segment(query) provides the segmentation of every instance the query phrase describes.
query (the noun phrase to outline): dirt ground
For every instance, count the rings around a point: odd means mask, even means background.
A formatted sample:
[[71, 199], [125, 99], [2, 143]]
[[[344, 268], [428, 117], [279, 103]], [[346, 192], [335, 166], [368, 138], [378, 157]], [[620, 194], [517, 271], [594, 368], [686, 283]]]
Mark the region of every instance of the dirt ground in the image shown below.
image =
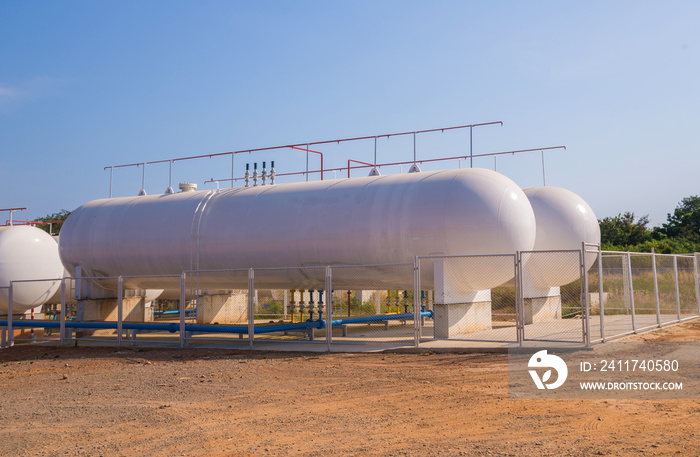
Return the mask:
[[[516, 400], [507, 398], [507, 354], [320, 354], [218, 350], [120, 349], [103, 347], [63, 348], [23, 344], [0, 352], [0, 455], [21, 456], [87, 455], [91, 456], [178, 455], [244, 456], [253, 455], [536, 455], [553, 456], [616, 455], [700, 455], [700, 400]], [[634, 338], [638, 340], [661, 341], [700, 341], [700, 319]]]

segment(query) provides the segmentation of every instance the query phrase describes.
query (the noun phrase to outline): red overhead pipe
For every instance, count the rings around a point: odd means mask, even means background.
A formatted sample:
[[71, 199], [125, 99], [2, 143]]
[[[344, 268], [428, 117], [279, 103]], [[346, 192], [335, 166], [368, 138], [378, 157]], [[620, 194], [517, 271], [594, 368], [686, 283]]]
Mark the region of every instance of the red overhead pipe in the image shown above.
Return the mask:
[[408, 132], [394, 133], [332, 140], [277, 146], [259, 148], [208, 154], [155, 161], [126, 164], [104, 167], [104, 169], [128, 167], [171, 162], [209, 157], [210, 158], [219, 156], [236, 154], [248, 152], [248, 153], [261, 151], [291, 148], [303, 148], [305, 151], [307, 146], [323, 144], [337, 143], [370, 139], [397, 136], [418, 134], [419, 133], [442, 132], [450, 130], [499, 124], [503, 125], [502, 121], [457, 126]]
[[301, 148], [303, 147], [293, 146], [288, 146], [293, 149], [316, 153], [321, 155], [321, 180], [323, 180], [324, 176], [323, 153], [319, 151], [312, 150], [307, 147]]
[[[348, 163], [347, 167], [324, 169], [325, 172], [341, 171], [346, 170], [365, 168], [372, 166], [380, 167], [385, 166], [394, 166], [407, 164], [432, 162], [441, 161], [463, 159], [467, 159], [471, 157], [485, 157], [509, 154], [513, 155], [517, 153], [540, 151], [556, 149], [566, 149], [566, 146], [549, 147], [526, 149], [491, 153], [487, 153], [470, 156], [459, 156], [431, 159], [426, 159], [415, 161], [409, 161], [388, 163], [376, 164], [376, 165], [350, 159], [349, 161], [360, 163], [364, 165], [351, 167]], [[275, 176], [285, 176], [302, 175], [307, 173], [305, 170], [300, 172], [280, 173]], [[221, 179], [205, 181], [205, 184], [214, 182], [231, 181], [230, 177], [225, 179]], [[310, 170], [308, 173], [317, 173], [321, 170]], [[245, 178], [237, 178], [233, 181], [243, 180]]]
[[12, 225], [13, 219], [12, 219], [14, 210], [15, 211], [22, 211], [27, 209], [26, 207], [18, 208], [12, 208], [0, 209], [0, 211], [9, 211], [10, 213], [10, 219], [7, 220], [5, 225]]
[[375, 166], [374, 165], [369, 163], [355, 160], [351, 159], [348, 159], [348, 167], [347, 165], [348, 173], [348, 178], [350, 178], [350, 163], [353, 162], [371, 166]]

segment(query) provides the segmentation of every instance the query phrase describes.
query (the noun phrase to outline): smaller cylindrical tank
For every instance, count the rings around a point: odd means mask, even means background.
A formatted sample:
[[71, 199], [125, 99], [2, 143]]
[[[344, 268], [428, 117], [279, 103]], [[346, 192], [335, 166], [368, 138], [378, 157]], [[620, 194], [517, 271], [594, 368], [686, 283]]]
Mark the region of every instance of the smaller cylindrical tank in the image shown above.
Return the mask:
[[[46, 303], [56, 292], [60, 287], [60, 281], [54, 279], [63, 278], [64, 268], [58, 254], [58, 245], [48, 233], [31, 226], [9, 226], [0, 228], [0, 287], [9, 287], [11, 281], [25, 280], [35, 280], [30, 282], [15, 283], [13, 287], [13, 314], [18, 314]], [[0, 288], [0, 314], [8, 314], [9, 290], [5, 288]]]
[[[535, 187], [524, 189], [535, 215], [536, 225], [535, 251], [570, 250], [581, 250], [583, 243], [600, 243], [600, 230], [598, 221], [590, 206], [578, 195], [568, 190], [557, 187]], [[555, 287], [571, 283], [580, 278], [579, 258], [573, 253], [544, 253], [534, 254], [523, 260], [527, 262], [527, 271], [537, 287]], [[586, 267], [590, 268], [595, 260], [595, 256], [586, 256]]]

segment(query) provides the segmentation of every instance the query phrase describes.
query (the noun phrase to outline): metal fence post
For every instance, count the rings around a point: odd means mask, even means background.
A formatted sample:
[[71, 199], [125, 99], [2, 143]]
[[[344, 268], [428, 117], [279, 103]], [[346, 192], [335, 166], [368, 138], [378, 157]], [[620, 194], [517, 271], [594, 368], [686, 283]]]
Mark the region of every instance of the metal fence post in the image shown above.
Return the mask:
[[632, 327], [633, 333], [637, 333], [636, 330], [636, 318], [634, 296], [634, 292], [632, 271], [631, 262], [631, 255], [628, 251], [626, 254], [627, 258], [627, 264], [629, 280], [630, 303], [631, 311], [632, 323]]
[[67, 304], [66, 301], [66, 289], [65, 284], [66, 278], [61, 279], [61, 307], [59, 317], [60, 322], [59, 325], [59, 343], [61, 346], [64, 345], [65, 339], [65, 313]]
[[656, 261], [656, 255], [652, 247], [652, 263], [653, 279], [654, 291], [656, 307], [657, 325], [661, 328], [660, 304], [658, 285], [658, 281]]
[[120, 347], [122, 343], [123, 334], [122, 336], [123, 328], [123, 277], [119, 275], [117, 285], [118, 288], [117, 293], [117, 343]]
[[515, 255], [514, 264], [515, 303], [516, 321], [516, 337], [519, 347], [522, 347], [525, 335], [524, 328], [524, 300], [522, 284], [522, 252], [517, 251]]
[[186, 306], [186, 272], [182, 272], [180, 279], [180, 284], [179, 321], [179, 332], [180, 348], [184, 348], [186, 345], [186, 332], [185, 328]]
[[605, 325], [604, 302], [603, 275], [603, 268], [602, 266], [603, 258], [601, 245], [598, 245], [598, 277], [599, 299], [600, 330], [601, 338], [605, 342]]
[[673, 255], [673, 260], [674, 273], [675, 283], [676, 298], [677, 312], [677, 319], [679, 323], [681, 320], [681, 307], [680, 298], [679, 281], [678, 270], [677, 255]]
[[332, 313], [333, 309], [332, 296], [332, 270], [330, 266], [326, 266], [325, 269], [325, 290], [324, 290], [326, 306], [326, 330], [327, 351], [331, 353], [332, 335]]
[[7, 339], [7, 347], [12, 347], [14, 342], [13, 321], [12, 323], [13, 317], [13, 292], [14, 282], [11, 281], [8, 292], [8, 308], [7, 331], [8, 336]]
[[589, 331], [590, 327], [589, 316], [589, 307], [588, 292], [589, 288], [588, 281], [588, 270], [586, 266], [586, 247], [585, 242], [582, 242], [582, 247], [580, 255], [580, 270], [582, 274], [581, 279], [583, 280], [582, 285], [582, 293], [581, 297], [582, 301], [582, 307], [583, 321], [582, 323], [583, 341], [586, 346], [590, 346], [590, 335]]
[[700, 316], [700, 279], [698, 275], [698, 258], [700, 257], [700, 253], [695, 253], [693, 259], [694, 269], [695, 291], [696, 296], [697, 312]]
[[417, 349], [420, 345], [421, 329], [421, 315], [420, 284], [420, 261], [417, 255], [414, 259], [413, 274], [413, 300], [414, 322], [414, 345]]
[[254, 334], [254, 308], [255, 304], [254, 297], [254, 271], [251, 267], [248, 271], [248, 329], [249, 347], [252, 351], [253, 348]]

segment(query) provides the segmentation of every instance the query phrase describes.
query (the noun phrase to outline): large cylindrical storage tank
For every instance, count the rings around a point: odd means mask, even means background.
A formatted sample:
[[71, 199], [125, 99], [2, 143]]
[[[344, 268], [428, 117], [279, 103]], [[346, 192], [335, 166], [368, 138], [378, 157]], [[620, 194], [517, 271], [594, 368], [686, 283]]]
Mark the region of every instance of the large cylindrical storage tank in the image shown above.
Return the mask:
[[[60, 288], [60, 281], [46, 281], [63, 277], [64, 268], [59, 257], [57, 244], [49, 234], [39, 229], [29, 226], [8, 226], [0, 228], [0, 286], [5, 287], [10, 286], [11, 281], [23, 281], [14, 283], [13, 290], [13, 314], [18, 314], [46, 303]], [[2, 287], [0, 291], [0, 314], [8, 314], [9, 290]]]
[[[73, 273], [79, 264], [84, 276], [178, 275], [185, 270], [384, 264], [413, 262], [415, 256], [443, 255], [507, 254], [532, 249], [535, 239], [535, 218], [525, 194], [512, 180], [496, 172], [484, 169], [466, 169], [274, 185], [232, 189], [97, 200], [83, 205], [70, 215], [61, 230], [60, 255], [67, 269]], [[471, 281], [485, 288], [494, 287], [513, 277], [511, 271], [483, 271]], [[295, 287], [293, 281], [279, 277], [270, 288]], [[163, 283], [140, 282], [139, 287], [162, 287]], [[400, 279], [410, 287], [412, 277]], [[385, 278], [388, 285], [399, 278]]]
[[[600, 243], [600, 230], [597, 218], [590, 206], [578, 195], [566, 189], [555, 187], [532, 187], [524, 190], [534, 212], [536, 221], [536, 237], [534, 247], [534, 251], [574, 250], [581, 251], [583, 242], [595, 244]], [[555, 287], [571, 283], [580, 277], [579, 259], [576, 255], [569, 253], [548, 253], [544, 254], [532, 254], [527, 260], [527, 269], [535, 284], [540, 287]], [[586, 258], [586, 267], [590, 268], [595, 261], [595, 256], [589, 254]]]

